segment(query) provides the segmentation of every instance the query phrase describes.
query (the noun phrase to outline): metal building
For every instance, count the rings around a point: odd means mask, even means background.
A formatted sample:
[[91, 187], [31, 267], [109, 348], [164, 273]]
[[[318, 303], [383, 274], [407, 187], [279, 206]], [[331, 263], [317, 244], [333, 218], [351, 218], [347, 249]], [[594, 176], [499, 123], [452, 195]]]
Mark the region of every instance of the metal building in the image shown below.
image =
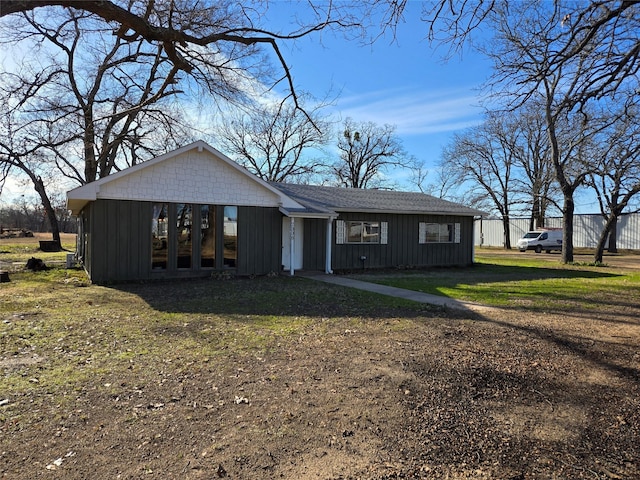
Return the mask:
[[[604, 225], [604, 218], [598, 214], [581, 214], [574, 216], [574, 228], [573, 237], [574, 247], [581, 248], [595, 248]], [[503, 223], [501, 219], [475, 219], [475, 246], [503, 247], [505, 244]], [[617, 248], [635, 250], [640, 248], [640, 214], [634, 213], [622, 215], [618, 220], [617, 233]], [[510, 220], [510, 240], [514, 249], [517, 242], [529, 229], [529, 219], [518, 218]], [[562, 217], [551, 217], [546, 219], [546, 228], [562, 228]]]

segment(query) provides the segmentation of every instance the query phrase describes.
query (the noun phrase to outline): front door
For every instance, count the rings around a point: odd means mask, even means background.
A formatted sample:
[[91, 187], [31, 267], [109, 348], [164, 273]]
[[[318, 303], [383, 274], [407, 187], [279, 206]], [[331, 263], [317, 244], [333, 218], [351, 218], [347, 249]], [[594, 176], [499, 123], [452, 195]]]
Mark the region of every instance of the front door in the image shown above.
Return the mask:
[[[295, 218], [294, 224], [293, 239], [294, 250], [293, 255], [293, 269], [296, 270], [302, 269], [303, 265], [303, 218]], [[283, 217], [282, 228], [282, 263], [284, 270], [291, 270], [291, 225], [290, 223], [292, 219], [288, 217]]]

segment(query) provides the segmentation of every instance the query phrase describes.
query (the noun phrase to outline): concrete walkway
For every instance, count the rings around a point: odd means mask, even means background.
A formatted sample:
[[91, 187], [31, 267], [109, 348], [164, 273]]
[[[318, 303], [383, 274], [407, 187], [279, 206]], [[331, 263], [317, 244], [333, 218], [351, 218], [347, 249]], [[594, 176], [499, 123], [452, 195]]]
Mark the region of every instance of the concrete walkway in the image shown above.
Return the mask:
[[444, 308], [471, 311], [475, 311], [482, 310], [486, 307], [469, 302], [465, 302], [442, 296], [435, 295], [378, 284], [363, 281], [350, 278], [343, 276], [311, 272], [301, 274], [303, 277], [323, 282], [357, 289], [408, 300], [439, 306]]

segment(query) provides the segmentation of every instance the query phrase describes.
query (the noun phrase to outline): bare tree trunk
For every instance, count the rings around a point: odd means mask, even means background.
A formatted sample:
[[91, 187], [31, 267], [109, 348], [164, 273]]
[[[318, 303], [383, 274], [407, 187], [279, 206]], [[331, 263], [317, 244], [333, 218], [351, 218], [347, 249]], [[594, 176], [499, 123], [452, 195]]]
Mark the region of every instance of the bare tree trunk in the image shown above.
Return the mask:
[[84, 179], [87, 184], [96, 180], [98, 175], [98, 165], [95, 153], [94, 145], [95, 137], [95, 130], [93, 126], [93, 117], [92, 112], [88, 111], [89, 107], [85, 106], [85, 111], [84, 115], [85, 127], [83, 135], [84, 156], [85, 164]]
[[573, 244], [573, 231], [574, 227], [573, 220], [575, 208], [575, 202], [574, 204], [573, 196], [565, 193], [563, 213], [563, 234], [562, 257], [563, 264], [573, 262], [574, 251]]
[[504, 216], [503, 219], [504, 241], [504, 249], [508, 250], [512, 249], [511, 243], [510, 240], [510, 220], [508, 216]]
[[597, 245], [596, 250], [594, 257], [594, 263], [603, 263], [603, 256], [605, 245], [607, 241], [611, 242], [611, 237], [616, 235], [617, 216], [612, 214], [607, 217], [604, 228], [601, 232]]
[[617, 225], [618, 217], [616, 216], [614, 221], [611, 226], [609, 234], [609, 240], [607, 249], [609, 253], [618, 253], [617, 244]]
[[47, 194], [45, 188], [44, 183], [40, 177], [32, 177], [35, 189], [39, 195], [51, 228], [52, 236], [52, 240], [57, 243], [58, 248], [62, 249], [59, 226], [55, 211]]
[[543, 228], [545, 226], [544, 211], [543, 213], [542, 201], [539, 195], [540, 194], [536, 194], [534, 200], [532, 212], [532, 216], [530, 224], [530, 230], [535, 230], [539, 228]]
[[531, 215], [529, 221], [529, 231], [532, 231], [536, 229], [538, 220], [538, 203], [537, 199], [534, 198], [533, 204], [532, 206]]

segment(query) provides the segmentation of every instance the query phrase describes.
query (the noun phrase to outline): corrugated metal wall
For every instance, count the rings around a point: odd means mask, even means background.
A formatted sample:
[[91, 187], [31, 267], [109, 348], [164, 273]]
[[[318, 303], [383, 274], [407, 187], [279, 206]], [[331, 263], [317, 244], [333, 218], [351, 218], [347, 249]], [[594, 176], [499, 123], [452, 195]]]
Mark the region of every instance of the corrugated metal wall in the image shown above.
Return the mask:
[[631, 215], [626, 215], [621, 218], [618, 223], [617, 247], [621, 249], [640, 249], [640, 214], [629, 214]]
[[[601, 215], [594, 214], [590, 215], [574, 215], [574, 247], [583, 248], [595, 248], [600, 234], [604, 226], [604, 220]], [[475, 246], [483, 246], [500, 247], [504, 246], [504, 231], [501, 219], [477, 219], [475, 223]], [[640, 249], [640, 214], [628, 214], [621, 217], [618, 222], [617, 239], [617, 248], [622, 249]], [[529, 229], [529, 219], [512, 219], [510, 223], [511, 234], [510, 238], [513, 249], [517, 242]], [[562, 228], [562, 217], [552, 217], [546, 219], [546, 227], [551, 228]]]

